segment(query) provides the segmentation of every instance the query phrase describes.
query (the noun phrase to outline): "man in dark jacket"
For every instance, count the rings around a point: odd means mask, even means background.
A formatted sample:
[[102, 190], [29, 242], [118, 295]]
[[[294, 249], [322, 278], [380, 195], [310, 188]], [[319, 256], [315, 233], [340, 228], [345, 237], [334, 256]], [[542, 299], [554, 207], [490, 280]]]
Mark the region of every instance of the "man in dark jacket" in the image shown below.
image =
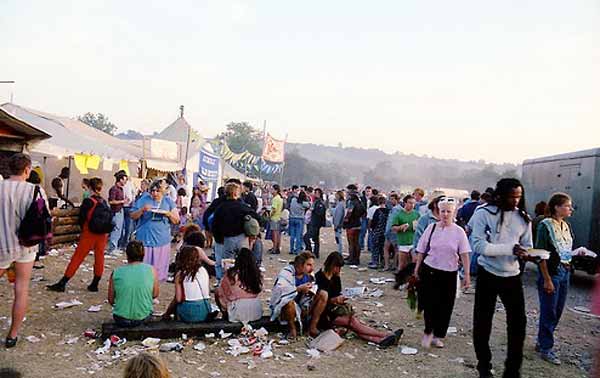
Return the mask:
[[[316, 188], [314, 191], [314, 202], [311, 211], [310, 223], [308, 225], [307, 232], [304, 236], [304, 240], [307, 250], [313, 252], [316, 258], [320, 258], [320, 228], [326, 226], [326, 206], [322, 199], [323, 195], [322, 189]], [[314, 245], [314, 250], [311, 246], [311, 240]]]
[[343, 227], [346, 231], [348, 243], [349, 255], [347, 262], [353, 265], [360, 265], [360, 250], [359, 239], [361, 228], [361, 219], [366, 215], [366, 211], [357, 193], [357, 185], [351, 184], [347, 186], [348, 198], [346, 205], [346, 213], [344, 217]]
[[242, 195], [242, 199], [250, 208], [256, 212], [258, 207], [258, 202], [256, 197], [253, 191], [253, 183], [250, 181], [245, 181], [242, 188], [243, 192]]

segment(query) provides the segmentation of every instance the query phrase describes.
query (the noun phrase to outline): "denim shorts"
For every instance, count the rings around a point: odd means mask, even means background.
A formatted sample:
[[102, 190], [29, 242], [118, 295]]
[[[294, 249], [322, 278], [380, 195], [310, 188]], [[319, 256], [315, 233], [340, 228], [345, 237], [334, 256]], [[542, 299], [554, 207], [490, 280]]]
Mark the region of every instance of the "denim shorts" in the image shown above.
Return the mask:
[[182, 321], [188, 323], [192, 323], [201, 322], [205, 321], [210, 311], [211, 307], [209, 298], [204, 300], [190, 301], [183, 301], [177, 305], [177, 318]]

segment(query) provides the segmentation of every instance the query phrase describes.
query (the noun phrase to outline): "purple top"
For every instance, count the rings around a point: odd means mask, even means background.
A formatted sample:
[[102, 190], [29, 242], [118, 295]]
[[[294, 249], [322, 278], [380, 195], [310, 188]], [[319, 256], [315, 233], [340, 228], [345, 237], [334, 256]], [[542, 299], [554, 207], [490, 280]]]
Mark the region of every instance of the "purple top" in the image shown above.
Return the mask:
[[[470, 253], [471, 249], [466, 235], [463, 229], [454, 223], [448, 226], [444, 226], [439, 221], [431, 238], [430, 248], [427, 256], [424, 261], [429, 266], [435, 269], [446, 271], [458, 271], [459, 254]], [[427, 246], [434, 224], [430, 224], [424, 232], [418, 243], [417, 248], [417, 253], [426, 253]]]

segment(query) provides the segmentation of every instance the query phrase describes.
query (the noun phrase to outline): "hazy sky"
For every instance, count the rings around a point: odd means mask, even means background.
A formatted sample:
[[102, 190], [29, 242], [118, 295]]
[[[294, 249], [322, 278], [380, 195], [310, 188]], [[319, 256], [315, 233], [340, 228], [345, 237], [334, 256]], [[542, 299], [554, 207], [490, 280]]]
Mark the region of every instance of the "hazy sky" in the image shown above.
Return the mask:
[[8, 101], [12, 91], [15, 103], [53, 113], [72, 116], [89, 111], [105, 113], [121, 130], [132, 129], [148, 133], [164, 128], [177, 117], [179, 104], [185, 104], [187, 120], [205, 136], [214, 136], [230, 121], [247, 121], [260, 128], [266, 118], [269, 132], [282, 139], [287, 132], [289, 141], [376, 148], [460, 159], [518, 162], [525, 158], [600, 146], [600, 4], [599, 0], [437, 1], [217, 1], [49, 1], [1, 0], [0, 5], [0, 80], [16, 80], [16, 85], [0, 85], [0, 101]]

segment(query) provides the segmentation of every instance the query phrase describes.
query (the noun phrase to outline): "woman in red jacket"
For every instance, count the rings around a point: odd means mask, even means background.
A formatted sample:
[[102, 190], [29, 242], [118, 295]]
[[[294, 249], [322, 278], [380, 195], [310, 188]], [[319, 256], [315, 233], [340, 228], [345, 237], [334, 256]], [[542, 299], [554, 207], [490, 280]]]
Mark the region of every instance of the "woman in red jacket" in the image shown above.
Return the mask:
[[89, 184], [91, 193], [89, 198], [84, 199], [80, 208], [79, 219], [79, 223], [81, 227], [81, 233], [78, 245], [64, 274], [60, 281], [47, 287], [50, 291], [64, 292], [68, 281], [73, 277], [90, 250], [94, 250], [94, 277], [91, 284], [87, 287], [88, 291], [94, 292], [98, 292], [98, 284], [102, 276], [104, 268], [104, 252], [112, 225], [110, 209], [105, 200], [101, 195], [103, 183], [100, 178], [96, 177], [89, 180]]

